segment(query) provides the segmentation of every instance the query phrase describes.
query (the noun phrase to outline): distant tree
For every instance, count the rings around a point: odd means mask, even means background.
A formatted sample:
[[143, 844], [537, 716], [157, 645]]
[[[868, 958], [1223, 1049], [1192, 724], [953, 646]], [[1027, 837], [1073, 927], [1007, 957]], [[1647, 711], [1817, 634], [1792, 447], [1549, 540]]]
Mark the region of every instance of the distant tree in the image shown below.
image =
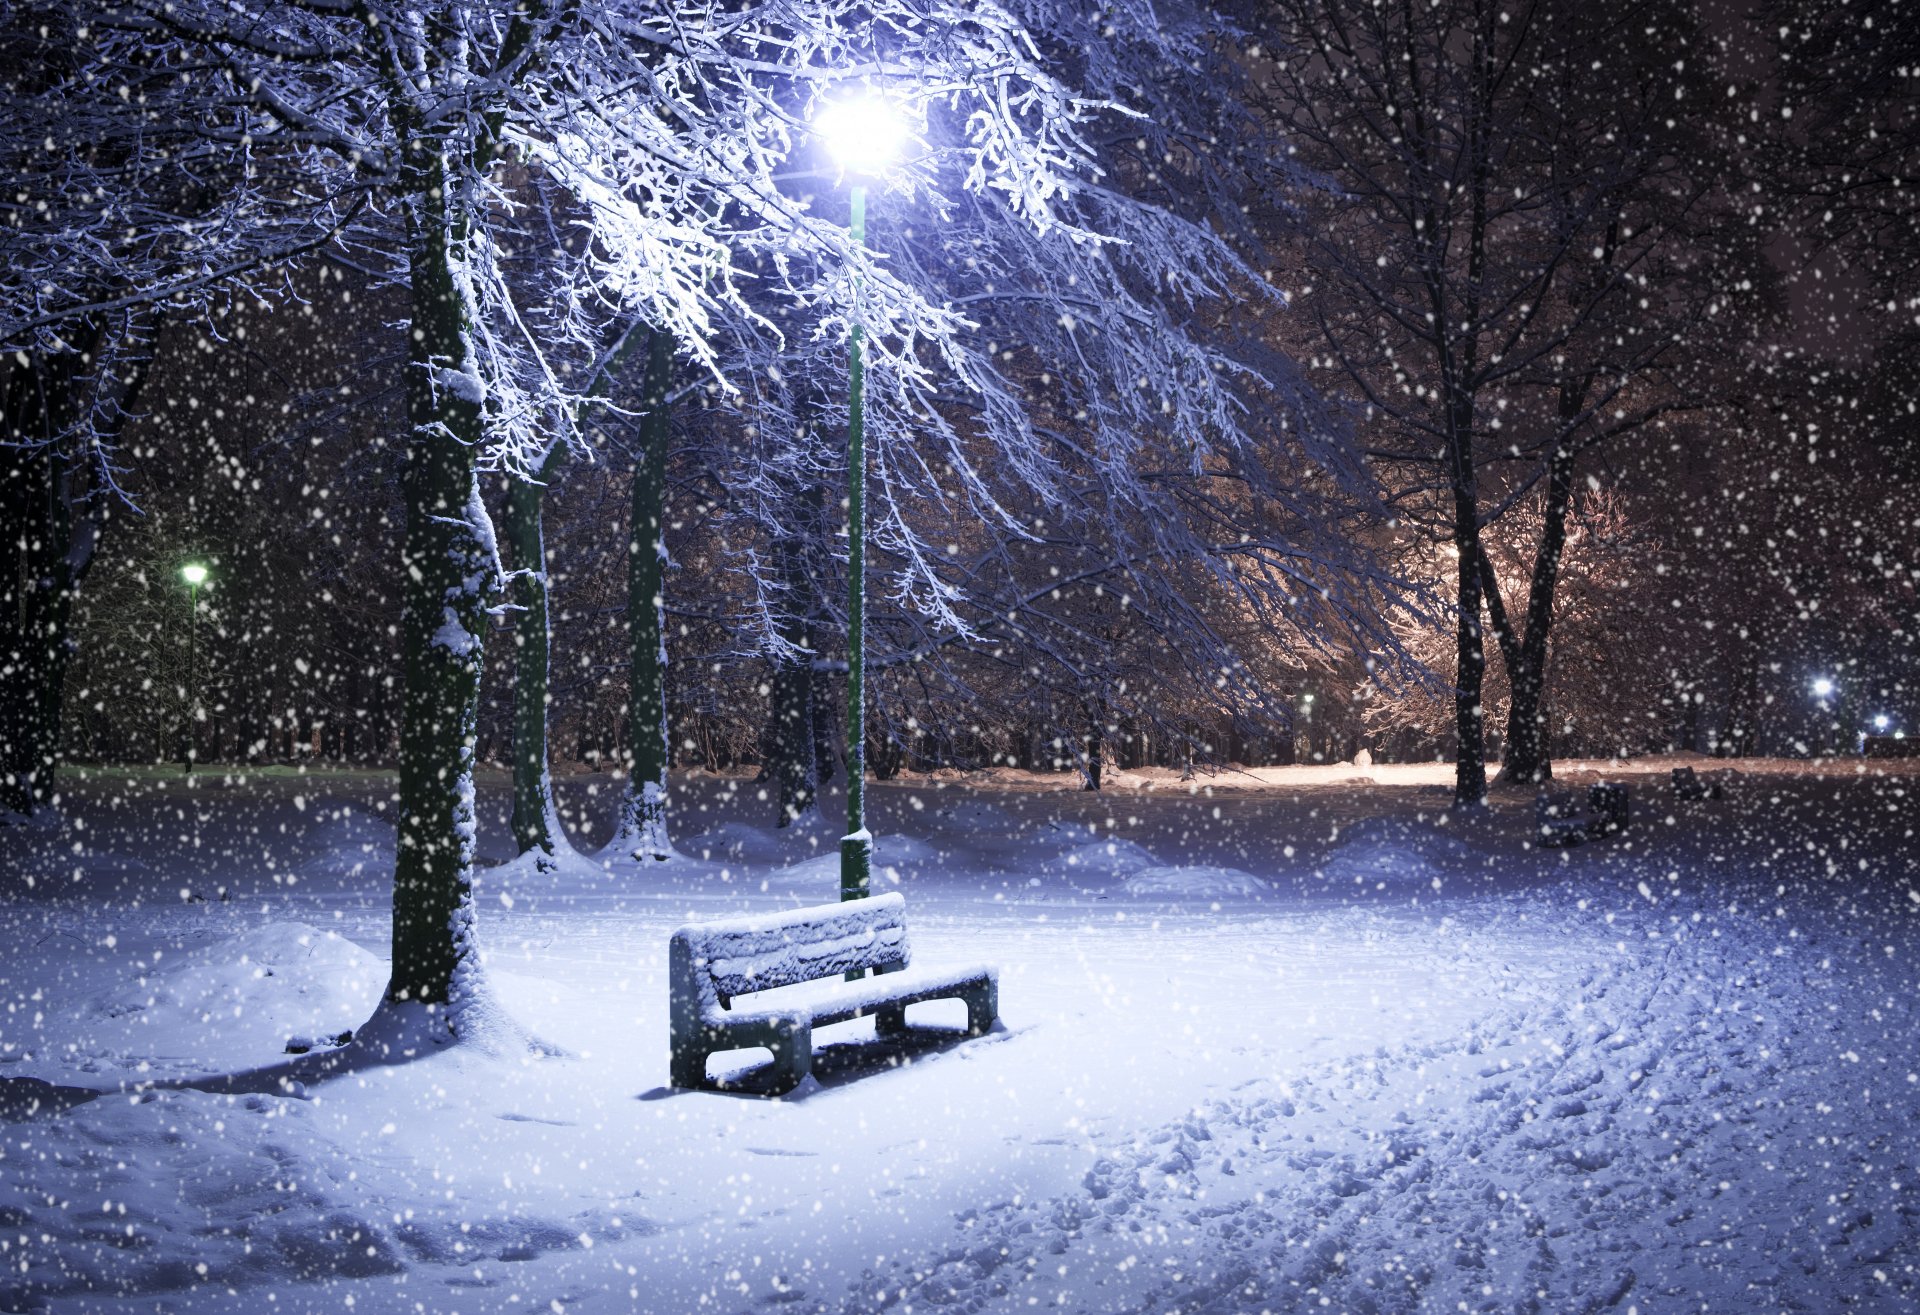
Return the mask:
[[1477, 803], [1485, 793], [1485, 616], [1489, 599], [1483, 529], [1537, 487], [1546, 493], [1524, 613], [1499, 629], [1515, 692], [1507, 737], [1509, 775], [1532, 781], [1550, 773], [1544, 702], [1550, 628], [1581, 457], [1676, 410], [1700, 406], [1698, 361], [1722, 338], [1702, 327], [1727, 321], [1753, 263], [1708, 218], [1726, 185], [1696, 121], [1707, 92], [1707, 53], [1689, 5], [1662, 0], [1616, 6], [1447, 0], [1422, 6], [1376, 6], [1353, 0], [1282, 0], [1262, 10], [1264, 103], [1328, 189], [1301, 207], [1290, 231], [1314, 277], [1306, 305], [1322, 336], [1318, 378], [1341, 382], [1396, 490], [1397, 512], [1447, 541], [1453, 578], [1455, 802]]

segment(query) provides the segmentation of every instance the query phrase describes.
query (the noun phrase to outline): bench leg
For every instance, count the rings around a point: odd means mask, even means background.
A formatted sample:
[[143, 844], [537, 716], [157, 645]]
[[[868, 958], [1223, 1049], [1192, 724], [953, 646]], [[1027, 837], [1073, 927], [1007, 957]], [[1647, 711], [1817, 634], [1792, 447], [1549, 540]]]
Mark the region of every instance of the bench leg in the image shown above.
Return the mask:
[[676, 1038], [673, 1043], [670, 1061], [670, 1084], [677, 1088], [700, 1088], [708, 1085], [706, 1070], [707, 1052], [695, 1044]]
[[811, 1026], [803, 1024], [791, 1030], [784, 1029], [766, 1042], [773, 1053], [774, 1079], [773, 1094], [783, 1094], [794, 1089], [809, 1075], [812, 1049]]
[[896, 1039], [906, 1035], [911, 1031], [905, 1020], [905, 1006], [882, 1006], [875, 1012], [875, 1030], [878, 1037], [889, 1039]]
[[968, 1013], [968, 1034], [974, 1036], [982, 1035], [991, 1030], [997, 1018], [997, 982], [989, 980], [969, 989], [963, 997]]

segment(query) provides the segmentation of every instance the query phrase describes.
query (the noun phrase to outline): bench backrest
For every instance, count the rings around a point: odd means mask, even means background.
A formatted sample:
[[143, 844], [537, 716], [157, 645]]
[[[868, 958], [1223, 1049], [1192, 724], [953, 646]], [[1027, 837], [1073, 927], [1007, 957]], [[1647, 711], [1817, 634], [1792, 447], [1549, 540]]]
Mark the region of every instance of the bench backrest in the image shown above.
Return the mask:
[[691, 989], [703, 1004], [710, 1001], [724, 1008], [733, 997], [842, 974], [857, 969], [889, 971], [907, 966], [910, 955], [902, 895], [896, 892], [876, 897], [767, 914], [688, 924], [674, 931], [670, 944], [671, 988], [675, 993]]

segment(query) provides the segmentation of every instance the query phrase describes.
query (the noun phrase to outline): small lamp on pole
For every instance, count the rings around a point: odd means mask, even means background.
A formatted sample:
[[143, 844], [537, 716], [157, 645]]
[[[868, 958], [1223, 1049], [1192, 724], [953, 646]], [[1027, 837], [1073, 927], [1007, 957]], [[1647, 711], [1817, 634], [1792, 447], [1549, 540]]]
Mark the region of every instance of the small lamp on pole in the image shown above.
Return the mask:
[[[847, 831], [841, 843], [841, 899], [865, 898], [870, 892], [872, 838], [864, 819], [865, 734], [864, 665], [864, 397], [863, 326], [856, 282], [849, 346], [848, 487], [848, 655], [847, 736], [848, 810]], [[866, 186], [895, 160], [908, 133], [895, 108], [881, 96], [868, 95], [835, 101], [822, 107], [813, 117], [813, 131], [851, 181], [850, 230], [856, 247], [865, 243]]]
[[197, 654], [198, 593], [208, 578], [208, 568], [201, 562], [193, 561], [182, 565], [181, 574], [190, 591], [189, 662], [188, 680], [189, 702], [188, 716], [189, 730], [183, 771], [191, 775], [197, 755], [198, 725], [200, 719]]

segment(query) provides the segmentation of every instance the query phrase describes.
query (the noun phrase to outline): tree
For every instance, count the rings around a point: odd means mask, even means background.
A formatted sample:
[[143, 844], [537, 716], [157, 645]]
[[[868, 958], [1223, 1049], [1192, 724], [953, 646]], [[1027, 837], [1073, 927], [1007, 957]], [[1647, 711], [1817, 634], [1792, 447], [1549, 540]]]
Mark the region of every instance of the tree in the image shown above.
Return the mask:
[[629, 772], [610, 852], [632, 859], [665, 860], [672, 855], [667, 816], [670, 744], [665, 685], [664, 568], [666, 563], [664, 495], [671, 420], [674, 342], [671, 334], [655, 329], [648, 334], [639, 447], [633, 456], [628, 531], [627, 570]]
[[1539, 485], [1546, 494], [1524, 619], [1499, 627], [1515, 693], [1508, 738], [1509, 774], [1530, 781], [1550, 773], [1543, 709], [1548, 640], [1579, 460], [1587, 453], [1700, 400], [1702, 326], [1722, 320], [1753, 266], [1734, 248], [1702, 239], [1719, 182], [1695, 123], [1707, 61], [1688, 6], [1660, 0], [1612, 8], [1454, 0], [1424, 6], [1374, 6], [1347, 0], [1281, 0], [1265, 28], [1267, 106], [1329, 186], [1290, 229], [1303, 256], [1320, 272], [1308, 303], [1326, 349], [1323, 376], [1344, 383], [1379, 460], [1399, 472], [1396, 511], [1432, 528], [1449, 546], [1454, 608], [1455, 803], [1476, 804], [1485, 793], [1484, 617], [1489, 601], [1482, 530]]

